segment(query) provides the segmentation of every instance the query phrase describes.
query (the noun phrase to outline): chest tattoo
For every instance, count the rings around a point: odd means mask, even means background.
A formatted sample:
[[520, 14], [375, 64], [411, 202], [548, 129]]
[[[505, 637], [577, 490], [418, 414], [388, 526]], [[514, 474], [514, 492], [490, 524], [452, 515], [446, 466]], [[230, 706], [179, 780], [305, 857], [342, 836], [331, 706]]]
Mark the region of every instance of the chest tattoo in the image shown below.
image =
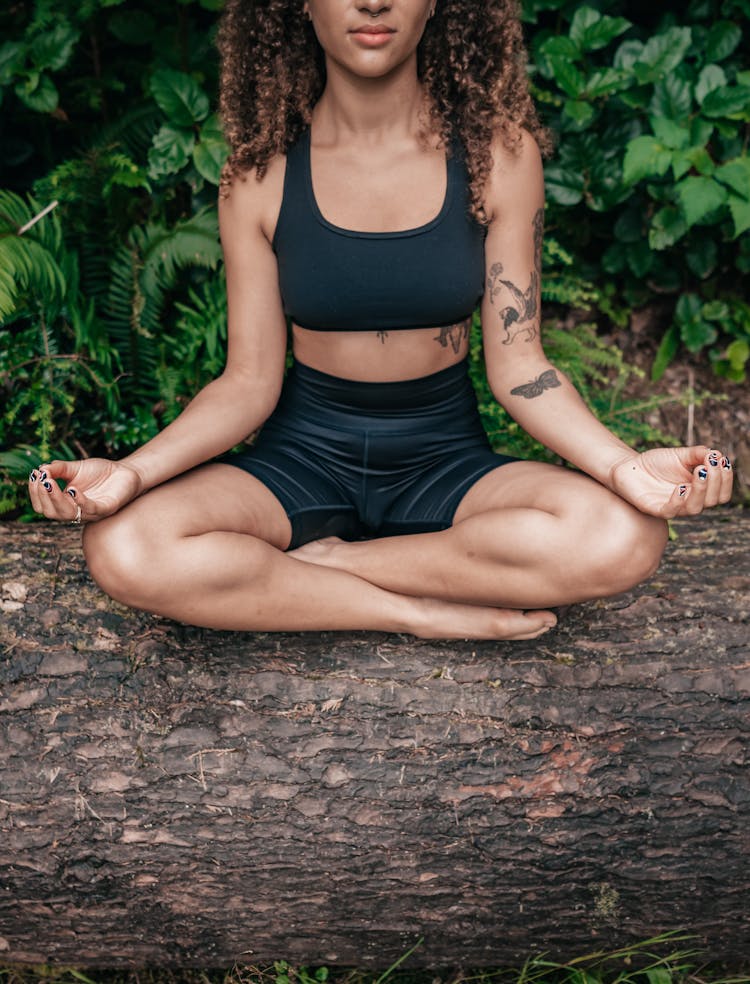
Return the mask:
[[499, 306], [504, 300], [506, 305], [500, 308], [499, 314], [505, 334], [502, 344], [512, 344], [519, 335], [525, 334], [527, 341], [532, 341], [537, 335], [537, 323], [540, 307], [540, 284], [544, 213], [540, 208], [533, 219], [534, 239], [534, 268], [531, 272], [529, 286], [524, 290], [512, 282], [502, 277], [504, 270], [502, 263], [494, 263], [490, 269], [488, 280], [488, 287], [490, 302]]

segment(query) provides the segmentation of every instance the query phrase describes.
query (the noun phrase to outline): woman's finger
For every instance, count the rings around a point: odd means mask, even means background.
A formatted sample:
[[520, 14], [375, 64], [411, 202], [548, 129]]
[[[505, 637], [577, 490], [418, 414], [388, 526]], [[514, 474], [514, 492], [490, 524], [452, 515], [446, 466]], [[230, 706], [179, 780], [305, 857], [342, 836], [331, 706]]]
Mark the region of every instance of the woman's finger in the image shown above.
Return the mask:
[[686, 483], [675, 487], [674, 491], [661, 512], [662, 518], [669, 519], [685, 514], [687, 504], [691, 491], [691, 486]]
[[47, 474], [46, 478], [41, 479], [39, 492], [43, 514], [50, 519], [70, 522], [75, 520], [77, 513], [77, 506], [72, 497], [61, 490], [56, 481]]
[[40, 492], [41, 490], [41, 472], [37, 469], [33, 469], [29, 477], [28, 485], [29, 497], [34, 511], [40, 514], [43, 512], [41, 502]]
[[721, 484], [719, 498], [719, 502], [723, 504], [731, 500], [734, 476], [733, 468], [730, 460], [725, 455], [720, 460], [721, 480]]
[[705, 457], [704, 465], [704, 469], [707, 473], [706, 484], [706, 488], [704, 500], [704, 508], [716, 506], [720, 501], [722, 482], [722, 469], [721, 465], [722, 455], [718, 450], [711, 449]]
[[709, 475], [708, 474], [708, 464], [701, 464], [693, 471], [693, 479], [690, 485], [690, 492], [685, 505], [684, 513], [687, 515], [697, 515], [701, 513], [705, 506]]

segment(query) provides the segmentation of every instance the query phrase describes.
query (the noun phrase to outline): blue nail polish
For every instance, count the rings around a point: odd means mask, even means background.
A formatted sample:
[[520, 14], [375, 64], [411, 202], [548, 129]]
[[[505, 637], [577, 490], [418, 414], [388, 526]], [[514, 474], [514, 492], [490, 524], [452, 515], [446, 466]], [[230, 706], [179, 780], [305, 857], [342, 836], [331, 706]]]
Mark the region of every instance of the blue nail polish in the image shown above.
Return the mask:
[[713, 467], [714, 467], [718, 466], [719, 462], [717, 457], [713, 456], [709, 457], [709, 464]]
[[46, 471], [42, 471], [41, 474], [41, 478], [43, 481], [47, 479], [48, 476], [47, 475]]
[[47, 492], [52, 492], [52, 484], [48, 481], [43, 481], [43, 486]]
[[697, 473], [699, 480], [704, 481], [708, 478], [708, 473], [705, 467], [701, 467]]
[[37, 477], [37, 473], [34, 469], [30, 474], [29, 478], [30, 482], [34, 483], [37, 481], [38, 475]]
[[680, 497], [684, 497], [687, 493], [688, 489], [687, 490], [687, 486], [683, 485], [679, 487], [679, 493]]
[[723, 466], [725, 470], [730, 470], [732, 469], [732, 465], [730, 460], [725, 458]]
[[76, 493], [74, 489], [67, 489], [66, 491], [68, 495], [69, 495], [73, 498], [77, 497], [76, 496]]

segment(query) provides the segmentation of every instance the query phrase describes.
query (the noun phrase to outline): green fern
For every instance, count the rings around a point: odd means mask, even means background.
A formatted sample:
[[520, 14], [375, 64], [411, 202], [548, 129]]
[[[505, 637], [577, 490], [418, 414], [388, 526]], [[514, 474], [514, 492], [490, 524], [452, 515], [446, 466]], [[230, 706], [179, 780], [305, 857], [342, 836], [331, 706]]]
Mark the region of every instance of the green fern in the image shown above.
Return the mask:
[[54, 215], [47, 215], [24, 233], [20, 232], [43, 208], [33, 197], [26, 202], [13, 192], [0, 190], [0, 319], [10, 318], [18, 313], [18, 309], [40, 297], [47, 303], [61, 304], [69, 291], [65, 272], [60, 266], [63, 255], [62, 237], [59, 222]]

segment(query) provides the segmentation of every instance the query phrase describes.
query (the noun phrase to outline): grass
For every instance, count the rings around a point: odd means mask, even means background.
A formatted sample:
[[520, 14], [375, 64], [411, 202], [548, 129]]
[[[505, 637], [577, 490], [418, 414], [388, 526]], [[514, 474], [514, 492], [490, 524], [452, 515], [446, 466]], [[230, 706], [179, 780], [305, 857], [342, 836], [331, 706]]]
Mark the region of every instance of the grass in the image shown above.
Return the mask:
[[[404, 970], [399, 968], [419, 947], [419, 943], [384, 971], [298, 966], [279, 960], [268, 966], [236, 966], [229, 970], [185, 970], [163, 969], [126, 970], [82, 970], [66, 967], [0, 967], [0, 984], [387, 984], [535, 984], [750, 984], [750, 973], [727, 972], [727, 966], [705, 961], [700, 950], [688, 948], [695, 937], [675, 933], [658, 936], [635, 945], [608, 952], [596, 951], [560, 964], [543, 954], [528, 958], [521, 967], [492, 970]], [[685, 949], [672, 949], [677, 944], [687, 944]]]

